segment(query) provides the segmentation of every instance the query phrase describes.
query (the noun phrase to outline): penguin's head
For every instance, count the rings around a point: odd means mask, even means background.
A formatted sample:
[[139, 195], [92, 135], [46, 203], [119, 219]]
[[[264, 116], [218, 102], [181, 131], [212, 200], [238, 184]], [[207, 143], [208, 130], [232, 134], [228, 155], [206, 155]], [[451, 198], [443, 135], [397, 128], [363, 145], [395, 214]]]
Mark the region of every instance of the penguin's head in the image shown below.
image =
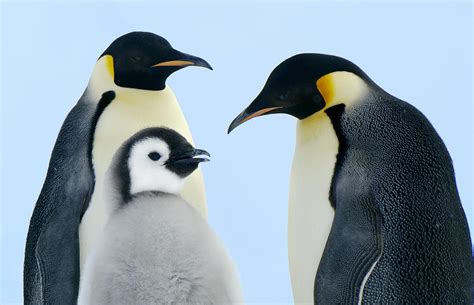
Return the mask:
[[121, 192], [123, 198], [129, 198], [138, 193], [152, 191], [176, 194], [181, 191], [186, 177], [190, 175], [193, 171], [197, 169], [199, 163], [208, 161], [209, 153], [204, 150], [194, 148], [185, 138], [172, 129], [157, 127], [141, 130], [125, 142], [119, 149], [114, 157], [111, 167], [111, 174], [116, 186], [117, 191]]
[[204, 59], [198, 57], [183, 53], [173, 48], [169, 42], [162, 37], [152, 33], [146, 32], [131, 32], [116, 39], [104, 52], [98, 60], [105, 60], [109, 73], [117, 86], [129, 88], [151, 90], [161, 90], [165, 88], [166, 79], [174, 72], [188, 66], [198, 66], [213, 69]]
[[352, 102], [361, 96], [371, 81], [365, 73], [353, 63], [345, 59], [331, 55], [306, 53], [296, 55], [284, 61], [273, 70], [261, 92], [248, 107], [241, 112], [231, 123], [228, 130], [229, 133], [239, 125], [252, 118], [264, 115], [278, 113], [285, 113], [302, 120], [329, 107], [339, 104]]

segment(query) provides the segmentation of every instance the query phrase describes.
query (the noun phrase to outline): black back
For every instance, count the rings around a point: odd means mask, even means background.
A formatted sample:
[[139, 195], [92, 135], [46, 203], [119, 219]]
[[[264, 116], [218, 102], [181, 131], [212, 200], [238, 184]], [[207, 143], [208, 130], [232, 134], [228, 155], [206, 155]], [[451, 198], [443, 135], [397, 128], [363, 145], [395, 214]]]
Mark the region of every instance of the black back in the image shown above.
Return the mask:
[[357, 304], [359, 300], [359, 291], [365, 276], [378, 259], [377, 263], [366, 283], [363, 293], [363, 304], [471, 304], [471, 243], [467, 222], [457, 191], [452, 163], [446, 147], [430, 123], [419, 111], [409, 104], [386, 95], [372, 100], [346, 111], [342, 105], [327, 110], [340, 141], [340, 147], [331, 189], [330, 200], [336, 211], [332, 229], [316, 276], [315, 304]]
[[99, 103], [87, 101], [85, 93], [68, 115], [60, 131], [53, 150], [46, 178], [31, 218], [26, 244], [24, 268], [24, 304], [56, 304], [60, 305], [77, 304], [80, 271], [79, 266], [79, 240], [78, 229], [83, 214], [86, 210], [92, 194], [94, 185], [94, 176], [90, 157], [92, 138], [98, 118], [102, 110], [112, 101], [115, 96], [112, 92], [106, 92]]

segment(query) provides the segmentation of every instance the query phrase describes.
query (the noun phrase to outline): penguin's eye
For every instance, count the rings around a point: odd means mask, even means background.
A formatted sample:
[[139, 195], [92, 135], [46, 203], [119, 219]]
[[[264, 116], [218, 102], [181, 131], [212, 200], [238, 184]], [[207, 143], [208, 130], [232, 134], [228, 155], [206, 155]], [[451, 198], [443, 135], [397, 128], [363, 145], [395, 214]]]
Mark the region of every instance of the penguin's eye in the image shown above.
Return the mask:
[[154, 152], [150, 152], [148, 155], [149, 158], [153, 161], [158, 161], [161, 157], [161, 156], [158, 152], [152, 151]]
[[142, 58], [139, 56], [133, 56], [132, 59], [134, 62], [140, 62]]

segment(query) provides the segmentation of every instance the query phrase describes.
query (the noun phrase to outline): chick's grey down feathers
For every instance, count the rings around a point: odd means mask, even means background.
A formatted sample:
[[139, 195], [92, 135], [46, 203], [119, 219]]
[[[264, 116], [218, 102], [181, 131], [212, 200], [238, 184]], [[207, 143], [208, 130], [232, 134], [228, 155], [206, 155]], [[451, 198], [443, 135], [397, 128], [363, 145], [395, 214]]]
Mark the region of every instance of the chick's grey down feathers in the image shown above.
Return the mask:
[[179, 197], [174, 195], [154, 192], [145, 192], [137, 195], [122, 208], [118, 209], [107, 224], [101, 239], [90, 260], [92, 265], [86, 265], [86, 273], [93, 271], [92, 276], [86, 281], [87, 287], [81, 287], [80, 304], [227, 304], [241, 302], [240, 289], [233, 264], [219, 239], [206, 222], [191, 206]]

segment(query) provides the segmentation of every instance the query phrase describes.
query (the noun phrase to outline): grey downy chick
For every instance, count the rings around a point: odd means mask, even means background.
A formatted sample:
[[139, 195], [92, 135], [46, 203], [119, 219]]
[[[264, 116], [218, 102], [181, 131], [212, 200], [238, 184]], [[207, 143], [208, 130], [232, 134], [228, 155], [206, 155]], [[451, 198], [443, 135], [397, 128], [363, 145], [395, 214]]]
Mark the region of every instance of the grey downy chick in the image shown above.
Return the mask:
[[92, 250], [90, 258], [86, 262], [80, 285], [78, 305], [94, 304], [235, 304], [244, 302], [240, 285], [235, 267], [222, 242], [199, 213], [178, 195], [183, 187], [186, 177], [198, 168], [200, 162], [209, 161], [207, 151], [193, 148], [185, 138], [173, 130], [165, 128], [149, 128], [139, 132], [124, 143], [116, 153], [109, 169], [106, 188], [108, 200], [107, 207], [113, 211], [95, 249]]

